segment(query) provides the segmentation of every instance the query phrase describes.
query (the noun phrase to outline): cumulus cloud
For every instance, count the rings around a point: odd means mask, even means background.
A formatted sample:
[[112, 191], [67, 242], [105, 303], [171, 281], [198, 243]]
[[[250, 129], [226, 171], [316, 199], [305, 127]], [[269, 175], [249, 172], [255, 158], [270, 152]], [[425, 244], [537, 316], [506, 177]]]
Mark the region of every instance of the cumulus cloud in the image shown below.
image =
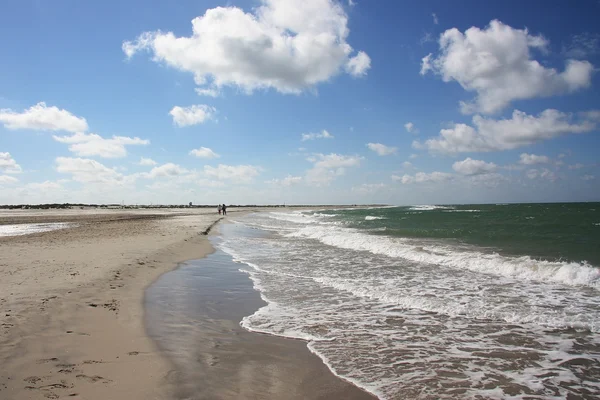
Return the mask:
[[526, 172], [526, 176], [530, 179], [538, 179], [538, 178], [547, 180], [553, 182], [557, 180], [555, 173], [550, 170], [546, 168], [544, 168], [540, 170], [536, 169], [531, 169], [527, 171]]
[[301, 140], [303, 141], [319, 139], [332, 139], [335, 137], [326, 130], [322, 130], [321, 133], [303, 133], [301, 136]]
[[188, 170], [176, 164], [172, 163], [167, 163], [160, 166], [152, 168], [151, 172], [141, 175], [146, 178], [169, 177], [174, 177], [179, 176], [185, 174], [189, 172]]
[[6, 175], [0, 175], [0, 185], [5, 184], [12, 184], [18, 182], [18, 179], [12, 176]]
[[295, 176], [289, 175], [282, 179], [274, 179], [266, 181], [265, 183], [271, 184], [277, 186], [282, 186], [287, 187], [301, 183], [303, 179], [301, 176]]
[[139, 165], [144, 166], [153, 166], [157, 164], [157, 162], [150, 158], [141, 157], [139, 162], [138, 163]]
[[14, 130], [24, 129], [35, 130], [78, 132], [87, 131], [88, 127], [87, 121], [83, 117], [78, 117], [66, 110], [60, 109], [55, 106], [48, 107], [44, 101], [39, 103], [19, 113], [10, 109], [0, 109], [0, 120], [7, 129]]
[[521, 153], [519, 163], [525, 165], [543, 164], [551, 162], [550, 161], [550, 159], [546, 156], [542, 156], [533, 154]]
[[487, 174], [493, 172], [497, 169], [497, 165], [493, 163], [488, 163], [484, 161], [480, 160], [474, 160], [469, 157], [462, 161], [458, 161], [453, 164], [452, 168], [460, 174], [465, 175], [476, 175]]
[[40, 182], [36, 182], [30, 183], [26, 185], [26, 188], [40, 191], [53, 190], [63, 189], [61, 182], [56, 182], [46, 180], [48, 181]]
[[327, 155], [321, 154], [317, 154], [308, 158], [307, 160], [313, 163], [313, 167], [307, 171], [306, 180], [309, 184], [320, 186], [327, 185], [338, 176], [344, 175], [346, 171], [346, 168], [359, 166], [364, 157], [357, 156], [349, 156], [332, 153]]
[[422, 75], [430, 71], [441, 76], [444, 82], [457, 81], [465, 90], [477, 93], [473, 102], [461, 103], [462, 113], [495, 113], [505, 108], [513, 101], [573, 92], [590, 86], [594, 67], [588, 61], [568, 59], [564, 71], [560, 72], [553, 68], [547, 68], [531, 57], [531, 50], [546, 51], [549, 44], [546, 38], [540, 35], [531, 35], [527, 29], [515, 29], [497, 20], [492, 20], [484, 30], [474, 27], [467, 29], [464, 34], [455, 28], [447, 30], [439, 38], [440, 51], [437, 56], [430, 54], [422, 59], [421, 70]]
[[220, 155], [216, 153], [211, 149], [206, 147], [199, 147], [201, 148], [190, 150], [189, 154], [199, 158], [205, 158], [209, 159], [218, 158], [220, 157]]
[[180, 127], [184, 127], [203, 123], [204, 122], [213, 118], [216, 111], [216, 109], [207, 105], [191, 105], [193, 106], [185, 107], [176, 106], [168, 113], [172, 116], [174, 124]]
[[403, 161], [403, 165], [402, 163], [403, 168], [408, 169], [413, 167], [413, 164], [410, 162], [409, 161], [405, 161], [404, 163]]
[[200, 96], [214, 97], [218, 97], [220, 93], [218, 89], [210, 88], [195, 88], [196, 93]]
[[413, 122], [407, 122], [404, 126], [405, 130], [410, 133], [418, 133], [418, 128], [417, 130]]
[[394, 154], [397, 152], [397, 148], [384, 145], [380, 143], [368, 143], [366, 146], [371, 150], [375, 152], [380, 156], [384, 156]]
[[435, 171], [430, 173], [418, 172], [413, 176], [406, 174], [401, 177], [396, 175], [392, 175], [392, 180], [399, 181], [403, 184], [424, 183], [435, 183], [447, 181], [453, 179], [454, 177], [452, 174], [440, 172]]
[[134, 137], [114, 136], [110, 139], [106, 139], [96, 134], [92, 133], [88, 134], [79, 132], [69, 136], [59, 136], [53, 135], [53, 139], [61, 143], [69, 144], [69, 150], [77, 155], [82, 157], [97, 156], [107, 158], [115, 158], [124, 157], [128, 154], [125, 146], [132, 145], [148, 145], [151, 141]]
[[9, 174], [16, 174], [22, 172], [22, 168], [20, 166], [12, 157], [10, 153], [6, 152], [0, 152], [0, 173]]
[[440, 131], [440, 135], [436, 138], [429, 139], [422, 143], [414, 141], [412, 146], [419, 149], [425, 148], [432, 152], [443, 153], [478, 152], [485, 152], [512, 149], [566, 134], [589, 132], [597, 126], [594, 121], [580, 118], [574, 121], [573, 116], [553, 109], [548, 109], [536, 116], [530, 115], [518, 110], [514, 111], [511, 118], [498, 120], [486, 118], [479, 115], [473, 116], [473, 126], [462, 124], [455, 124], [451, 127]]
[[225, 86], [239, 87], [249, 93], [257, 89], [271, 88], [283, 93], [297, 93], [327, 81], [344, 70], [352, 76], [363, 76], [370, 67], [370, 57], [362, 51], [355, 53], [347, 41], [349, 33], [347, 16], [343, 8], [337, 1], [329, 0], [262, 0], [260, 5], [250, 13], [236, 7], [218, 7], [206, 10], [205, 14], [192, 20], [192, 35], [179, 37], [172, 32], [155, 31], [142, 33], [136, 40], [123, 42], [122, 49], [128, 58], [141, 51], [149, 51], [155, 61], [183, 71], [193, 73], [197, 85], [218, 88]]
[[262, 170], [262, 168], [258, 166], [248, 165], [228, 165], [220, 164], [216, 167], [208, 166], [209, 165], [204, 166], [204, 173], [206, 176], [220, 180], [228, 180], [237, 183], [251, 183], [255, 177], [259, 175]]
[[123, 181], [123, 175], [119, 173], [114, 169], [108, 167], [92, 159], [62, 157], [58, 157], [56, 160], [56, 169], [58, 173], [70, 174], [72, 179], [75, 181], [83, 183], [93, 183], [118, 184]]

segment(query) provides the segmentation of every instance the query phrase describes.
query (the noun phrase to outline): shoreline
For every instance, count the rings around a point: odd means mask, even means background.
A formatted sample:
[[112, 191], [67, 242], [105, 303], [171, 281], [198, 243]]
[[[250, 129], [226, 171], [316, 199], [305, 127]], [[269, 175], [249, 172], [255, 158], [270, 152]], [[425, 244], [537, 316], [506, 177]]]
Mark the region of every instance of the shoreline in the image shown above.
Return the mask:
[[[214, 251], [208, 237], [210, 231], [223, 217], [212, 210], [202, 209], [197, 212], [143, 212], [69, 213], [35, 212], [30, 215], [20, 212], [18, 216], [1, 215], [0, 224], [75, 221], [75, 227], [20, 236], [0, 237], [0, 398], [23, 399], [71, 398], [76, 399], [146, 399], [167, 400], [173, 398], [176, 371], [145, 329], [145, 290], [165, 274], [176, 269], [185, 261], [202, 259]], [[331, 377], [363, 393], [361, 389], [337, 377], [318, 359], [322, 366]], [[253, 209], [229, 209], [230, 213], [264, 211]], [[306, 345], [302, 343], [304, 353], [315, 357]]]
[[[243, 328], [240, 323], [241, 319], [266, 305], [247, 274], [240, 271], [240, 265], [232, 260], [230, 255], [215, 247], [215, 251], [203, 258], [182, 263], [174, 270], [164, 274], [146, 290], [146, 331], [175, 367], [172, 379], [176, 389], [175, 399], [237, 399], [244, 398], [277, 399], [319, 399], [342, 398], [350, 400], [376, 400], [377, 398], [360, 387], [334, 374], [323, 360], [311, 351], [306, 341], [274, 335], [258, 333]], [[210, 241], [220, 240], [215, 234]]]

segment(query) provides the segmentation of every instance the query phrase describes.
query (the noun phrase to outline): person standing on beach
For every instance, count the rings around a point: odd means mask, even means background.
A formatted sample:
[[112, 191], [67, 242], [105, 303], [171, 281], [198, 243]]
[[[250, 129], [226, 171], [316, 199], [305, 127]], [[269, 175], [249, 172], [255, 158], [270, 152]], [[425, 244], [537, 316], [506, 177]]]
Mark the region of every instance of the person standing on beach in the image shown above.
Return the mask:
[[218, 206], [218, 211], [219, 215], [221, 215], [222, 207], [220, 203]]
[[222, 206], [223, 215], [226, 215], [226, 206], [224, 203]]

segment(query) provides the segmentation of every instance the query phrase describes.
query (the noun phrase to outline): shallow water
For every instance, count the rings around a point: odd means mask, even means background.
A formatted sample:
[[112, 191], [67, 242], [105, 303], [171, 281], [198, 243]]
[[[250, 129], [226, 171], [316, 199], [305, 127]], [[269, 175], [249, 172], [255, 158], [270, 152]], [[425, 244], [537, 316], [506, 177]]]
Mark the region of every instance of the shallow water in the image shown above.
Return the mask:
[[74, 225], [70, 223], [40, 223], [38, 224], [24, 224], [4, 225], [0, 225], [0, 237], [7, 236], [18, 236], [30, 234], [50, 231], [68, 228]]

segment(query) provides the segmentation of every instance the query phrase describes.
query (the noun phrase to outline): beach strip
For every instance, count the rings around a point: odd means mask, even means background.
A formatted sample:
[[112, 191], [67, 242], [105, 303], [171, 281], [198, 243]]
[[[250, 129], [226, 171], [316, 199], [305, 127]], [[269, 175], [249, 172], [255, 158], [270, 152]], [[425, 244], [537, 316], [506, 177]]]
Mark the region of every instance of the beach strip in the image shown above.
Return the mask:
[[[148, 336], [144, 324], [144, 290], [162, 274], [173, 269], [182, 261], [202, 258], [214, 251], [205, 233], [220, 217], [213, 209], [149, 212], [58, 213], [10, 214], [2, 223], [70, 222], [72, 226], [60, 230], [0, 238], [0, 399], [42, 399], [55, 398], [92, 399], [176, 399], [177, 369]], [[289, 346], [274, 347], [280, 354], [273, 354], [290, 365], [289, 357], [312, 357], [312, 361], [299, 364], [304, 368], [315, 368], [324, 386], [338, 387], [339, 379], [327, 370], [318, 359], [310, 354], [304, 343], [291, 341]], [[246, 398], [253, 398], [253, 393], [264, 392], [260, 382], [236, 382], [247, 386]], [[307, 386], [304, 390], [305, 398], [321, 398]], [[282, 375], [278, 382], [283, 388], [291, 381]], [[343, 385], [346, 394], [350, 390]]]

